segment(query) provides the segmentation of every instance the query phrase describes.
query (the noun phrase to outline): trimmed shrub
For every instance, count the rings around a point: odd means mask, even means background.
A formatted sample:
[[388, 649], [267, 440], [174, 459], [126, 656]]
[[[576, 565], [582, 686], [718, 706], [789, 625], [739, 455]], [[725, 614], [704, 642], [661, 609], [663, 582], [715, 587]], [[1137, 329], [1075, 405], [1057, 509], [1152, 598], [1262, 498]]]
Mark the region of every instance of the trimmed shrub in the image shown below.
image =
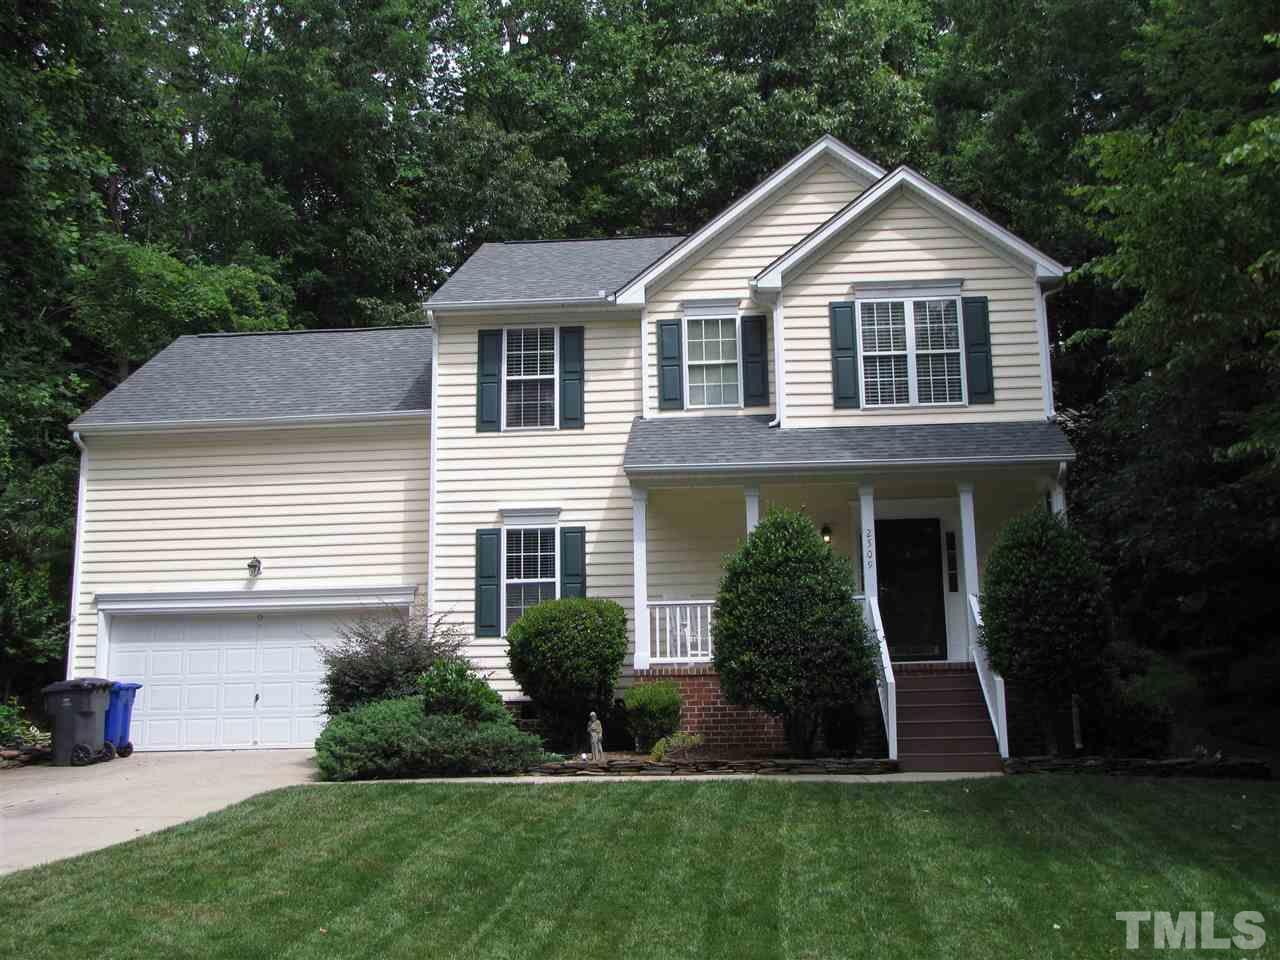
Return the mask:
[[459, 715], [473, 722], [514, 722], [498, 693], [490, 687], [486, 680], [473, 670], [468, 661], [461, 659], [442, 659], [435, 662], [419, 679], [419, 689], [423, 698], [425, 714]]
[[703, 739], [702, 735], [680, 732], [676, 732], [655, 742], [648, 758], [656, 763], [665, 760], [680, 760], [687, 759], [691, 753], [702, 745]]
[[459, 629], [445, 622], [443, 616], [408, 615], [391, 610], [341, 626], [337, 644], [316, 648], [326, 669], [323, 687], [324, 708], [330, 716], [375, 701], [417, 694], [419, 677], [439, 659], [457, 659], [464, 637]]
[[22, 717], [22, 712], [16, 698], [10, 698], [6, 701], [0, 701], [0, 747], [8, 747], [18, 742], [19, 738], [25, 727]]
[[519, 772], [543, 762], [544, 753], [540, 739], [517, 730], [510, 721], [474, 723], [458, 715], [426, 715], [421, 697], [410, 697], [375, 702], [337, 715], [329, 722], [316, 741], [316, 763], [325, 780], [350, 780], [479, 774], [506, 774]]
[[824, 712], [857, 703], [877, 675], [876, 650], [871, 646], [859, 607], [854, 603], [855, 582], [849, 560], [834, 553], [807, 516], [795, 511], [774, 508], [727, 559], [717, 599], [713, 624], [714, 658], [724, 696], [732, 704], [757, 707], [782, 718], [792, 751], [809, 753]]
[[626, 649], [626, 617], [623, 608], [613, 601], [594, 598], [571, 598], [547, 601], [529, 608], [507, 631], [511, 672], [526, 695], [534, 701], [558, 746], [571, 748], [584, 741], [589, 710], [604, 716], [609, 710], [612, 692], [618, 680]]
[[1109, 633], [1103, 574], [1080, 535], [1043, 507], [1008, 522], [998, 535], [986, 563], [981, 600], [984, 629], [980, 639], [994, 668], [1040, 706], [1046, 741], [1051, 752], [1056, 752], [1057, 739], [1051, 717], [1076, 695], [1087, 696], [1107, 680], [1102, 657]]
[[638, 683], [630, 687], [624, 695], [627, 727], [636, 739], [636, 750], [644, 750], [657, 741], [678, 731], [683, 702], [678, 685], [670, 679], [652, 682]]

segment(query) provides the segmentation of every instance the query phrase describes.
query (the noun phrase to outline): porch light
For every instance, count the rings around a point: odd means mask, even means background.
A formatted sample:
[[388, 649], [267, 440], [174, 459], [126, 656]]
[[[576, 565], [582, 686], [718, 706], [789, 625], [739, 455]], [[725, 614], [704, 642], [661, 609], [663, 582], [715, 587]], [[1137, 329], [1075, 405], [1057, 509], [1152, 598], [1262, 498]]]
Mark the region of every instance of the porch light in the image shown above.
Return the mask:
[[256, 578], [261, 575], [262, 567], [262, 562], [255, 556], [248, 561], [247, 565], [248, 573], [251, 578]]
[[820, 531], [824, 543], [830, 545], [832, 538], [832, 527], [828, 524], [824, 524]]

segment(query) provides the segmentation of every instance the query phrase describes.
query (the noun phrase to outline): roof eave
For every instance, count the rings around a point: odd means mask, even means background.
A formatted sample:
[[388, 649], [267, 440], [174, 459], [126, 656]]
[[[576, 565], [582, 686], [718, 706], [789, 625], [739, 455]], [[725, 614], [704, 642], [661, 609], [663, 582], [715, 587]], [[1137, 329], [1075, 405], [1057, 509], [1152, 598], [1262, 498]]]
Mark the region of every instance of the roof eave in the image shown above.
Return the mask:
[[266, 429], [270, 428], [368, 424], [430, 418], [430, 409], [419, 410], [249, 418], [231, 418], [152, 421], [126, 421], [98, 423], [74, 421], [68, 426], [69, 430], [82, 436], [254, 429]]
[[534, 298], [503, 300], [465, 301], [450, 301], [440, 302], [433, 300], [427, 300], [425, 306], [431, 311], [442, 314], [528, 309], [581, 309], [586, 308], [609, 309], [628, 308], [629, 305], [617, 303], [611, 297], [561, 298]]
[[696, 473], [709, 474], [791, 472], [798, 470], [816, 471], [881, 469], [903, 467], [937, 467], [1006, 466], [1052, 464], [1076, 460], [1075, 452], [1008, 456], [976, 456], [972, 457], [830, 460], [761, 461], [729, 463], [692, 463], [624, 465], [624, 472], [629, 476], [647, 476]]

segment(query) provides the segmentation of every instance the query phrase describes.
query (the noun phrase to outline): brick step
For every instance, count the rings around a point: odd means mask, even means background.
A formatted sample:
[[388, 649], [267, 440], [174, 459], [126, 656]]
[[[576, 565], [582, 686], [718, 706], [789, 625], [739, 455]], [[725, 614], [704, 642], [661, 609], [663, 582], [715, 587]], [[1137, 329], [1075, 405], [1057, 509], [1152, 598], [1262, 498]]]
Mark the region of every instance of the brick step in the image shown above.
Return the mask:
[[998, 755], [998, 747], [993, 734], [989, 731], [984, 735], [960, 736], [899, 736], [898, 743], [899, 755], [916, 754], [930, 754], [947, 755], [991, 752]]
[[899, 769], [903, 772], [1003, 772], [1003, 765], [998, 753], [988, 753], [952, 754], [925, 754], [899, 755]]
[[951, 687], [925, 690], [913, 689], [903, 689], [898, 686], [896, 698], [899, 706], [910, 706], [940, 704], [985, 704], [981, 689], [976, 687]]
[[899, 703], [898, 715], [900, 724], [904, 721], [975, 721], [990, 722], [989, 713], [985, 704], [980, 700], [976, 702], [933, 702], [910, 704]]
[[993, 737], [993, 729], [990, 720], [986, 716], [976, 719], [907, 719], [900, 715], [897, 726], [899, 738], [971, 737]]

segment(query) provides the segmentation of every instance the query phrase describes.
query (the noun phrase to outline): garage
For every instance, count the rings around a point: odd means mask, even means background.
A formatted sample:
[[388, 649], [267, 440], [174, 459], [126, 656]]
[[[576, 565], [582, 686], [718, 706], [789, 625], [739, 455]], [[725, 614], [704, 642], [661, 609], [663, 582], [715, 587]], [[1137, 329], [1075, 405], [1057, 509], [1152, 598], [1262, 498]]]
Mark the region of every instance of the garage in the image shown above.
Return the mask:
[[341, 625], [368, 613], [359, 609], [279, 612], [167, 613], [111, 617], [108, 677], [144, 684], [135, 703], [131, 737], [138, 750], [261, 749], [311, 747], [324, 722], [320, 684], [324, 672], [316, 647], [333, 642]]

